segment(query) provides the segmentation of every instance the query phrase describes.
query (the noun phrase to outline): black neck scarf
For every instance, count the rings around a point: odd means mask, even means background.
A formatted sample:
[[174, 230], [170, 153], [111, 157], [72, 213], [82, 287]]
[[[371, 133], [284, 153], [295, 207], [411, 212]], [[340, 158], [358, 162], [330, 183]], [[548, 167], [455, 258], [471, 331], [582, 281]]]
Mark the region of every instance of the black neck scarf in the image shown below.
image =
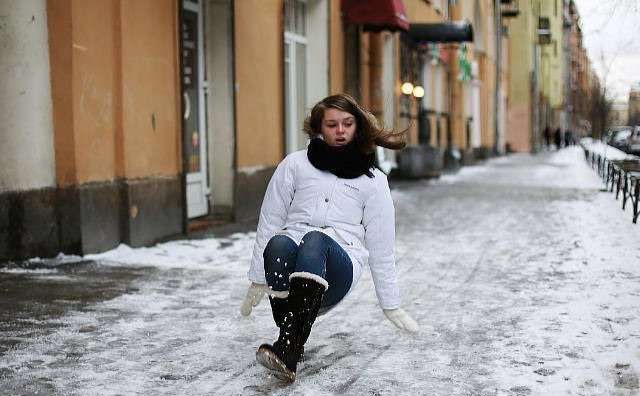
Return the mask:
[[371, 178], [375, 177], [371, 171], [375, 166], [376, 159], [375, 153], [365, 154], [361, 152], [357, 146], [355, 140], [344, 146], [330, 146], [323, 140], [319, 138], [312, 138], [307, 150], [307, 156], [312, 165], [319, 170], [328, 171], [340, 178], [349, 179], [353, 179], [365, 175]]

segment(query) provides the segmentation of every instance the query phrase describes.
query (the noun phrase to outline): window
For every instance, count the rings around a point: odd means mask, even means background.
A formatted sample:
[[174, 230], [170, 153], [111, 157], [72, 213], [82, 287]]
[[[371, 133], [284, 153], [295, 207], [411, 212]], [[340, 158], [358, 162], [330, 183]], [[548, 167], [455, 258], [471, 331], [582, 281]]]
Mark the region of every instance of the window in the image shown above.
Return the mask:
[[284, 43], [284, 67], [285, 119], [285, 130], [286, 152], [290, 153], [305, 147], [306, 140], [301, 132], [305, 116], [306, 98], [306, 74], [307, 40], [306, 33], [307, 29], [306, 2], [299, 0], [285, 0], [285, 15], [284, 22], [285, 26]]
[[302, 0], [285, 0], [285, 31], [291, 33], [297, 34], [304, 37], [306, 33], [306, 3]]

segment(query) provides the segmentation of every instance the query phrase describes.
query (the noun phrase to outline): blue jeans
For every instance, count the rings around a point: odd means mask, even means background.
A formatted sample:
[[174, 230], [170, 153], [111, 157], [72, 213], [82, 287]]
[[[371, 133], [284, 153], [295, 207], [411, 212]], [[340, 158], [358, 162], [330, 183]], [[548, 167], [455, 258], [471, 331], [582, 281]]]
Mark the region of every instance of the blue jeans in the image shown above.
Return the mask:
[[344, 298], [350, 289], [353, 278], [352, 262], [348, 255], [337, 242], [327, 235], [318, 231], [311, 231], [304, 236], [299, 246], [289, 237], [282, 235], [276, 235], [270, 239], [263, 253], [266, 282], [274, 291], [289, 291], [289, 275], [295, 272], [308, 272], [319, 276], [326, 280], [329, 286], [323, 297], [320, 312], [324, 313], [334, 306]]

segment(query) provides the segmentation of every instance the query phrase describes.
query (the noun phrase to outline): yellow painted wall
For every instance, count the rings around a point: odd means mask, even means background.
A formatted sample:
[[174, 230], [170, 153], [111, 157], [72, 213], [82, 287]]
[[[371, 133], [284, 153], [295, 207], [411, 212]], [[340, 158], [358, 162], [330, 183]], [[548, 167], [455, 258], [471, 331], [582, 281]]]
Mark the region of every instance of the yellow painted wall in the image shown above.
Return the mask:
[[115, 131], [117, 127], [114, 110], [116, 100], [114, 90], [116, 82], [115, 70], [117, 66], [114, 62], [115, 54], [114, 32], [116, 19], [114, 2], [90, 2], [76, 0], [72, 1], [73, 34], [72, 50], [73, 62], [72, 70], [73, 80], [73, 108], [77, 175], [77, 183], [102, 180], [111, 180], [115, 178]]
[[509, 59], [511, 67], [511, 83], [509, 89], [509, 93], [511, 100], [517, 103], [526, 102], [530, 102], [531, 82], [531, 75], [533, 68], [533, 46], [535, 38], [532, 25], [534, 21], [529, 7], [522, 7], [520, 16], [509, 21], [510, 44], [509, 53]]
[[403, 130], [409, 126], [400, 120], [402, 120], [400, 116], [401, 108], [399, 104], [398, 98], [402, 95], [401, 90], [402, 81], [401, 80], [401, 62], [400, 57], [401, 51], [400, 49], [401, 41], [400, 37], [401, 33], [396, 32], [394, 35], [395, 44], [394, 45], [394, 58], [395, 80], [394, 98], [395, 102], [394, 104], [395, 114], [395, 125], [392, 127]]
[[235, 2], [235, 46], [236, 110], [237, 164], [238, 168], [256, 166], [275, 165], [282, 159], [284, 146], [283, 93], [283, 0], [244, 0]]
[[[177, 73], [177, 6], [172, 0], [113, 0], [107, 1], [49, 0], [47, 4], [50, 34], [50, 53], [53, 99], [57, 182], [62, 186], [98, 181], [109, 181], [119, 177], [135, 178], [159, 175], [176, 175], [180, 170], [180, 163]], [[157, 114], [157, 127], [154, 132], [151, 127], [150, 112]]]
[[563, 11], [562, 0], [541, 0], [541, 15], [549, 17], [552, 43], [542, 46], [542, 53], [543, 63], [547, 66], [543, 68], [543, 84], [542, 82], [543, 95], [547, 96], [552, 107], [556, 108], [563, 104], [563, 69], [564, 67], [562, 42], [563, 44]]
[[485, 137], [482, 143], [483, 147], [493, 148], [495, 141], [495, 122], [496, 112], [495, 95], [496, 73], [496, 62], [497, 52], [495, 36], [495, 31], [493, 5], [493, 1], [484, 1], [483, 5], [485, 8], [485, 22], [487, 38], [487, 52], [486, 61], [487, 71], [486, 78], [483, 82], [487, 88], [486, 96], [488, 108], [486, 130], [484, 134]]
[[464, 105], [465, 107], [464, 98], [463, 84], [457, 77], [459, 73], [458, 62], [458, 57], [453, 55], [456, 53], [455, 49], [451, 49], [450, 52], [452, 61], [449, 66], [451, 70], [449, 83], [451, 87], [450, 94], [451, 94], [450, 103], [450, 122], [452, 137], [452, 144], [459, 148], [464, 148], [466, 145], [465, 124]]
[[507, 114], [506, 140], [510, 143], [513, 150], [527, 152], [531, 150], [531, 145], [533, 129], [532, 120], [532, 93], [534, 88], [531, 83], [531, 78], [533, 71], [533, 47], [537, 37], [535, 33], [537, 26], [536, 4], [529, 4], [520, 7], [519, 17], [508, 20], [509, 32], [508, 60], [509, 74], [508, 84], [509, 90], [509, 103]]
[[379, 120], [383, 120], [383, 89], [382, 85], [383, 77], [383, 38], [381, 33], [369, 33], [369, 55], [370, 57], [368, 62], [369, 68], [370, 94], [369, 97], [370, 98], [369, 109]]
[[[473, 59], [473, 43], [469, 43], [449, 45], [449, 58], [452, 60], [449, 66], [451, 70], [449, 82], [451, 86], [450, 110], [452, 137], [452, 144], [460, 149], [464, 149], [468, 147], [471, 142], [467, 142], [467, 133], [466, 128], [467, 116], [471, 116], [471, 109], [464, 109], [471, 104], [470, 97], [471, 93], [470, 82], [462, 82], [458, 78], [460, 71], [458, 64], [458, 49], [462, 45], [467, 46], [467, 58], [471, 63]], [[473, 21], [473, 2], [457, 2], [451, 9], [452, 20], [464, 20]], [[464, 95], [467, 89], [469, 98]]]
[[477, 3], [481, 6], [482, 24], [482, 30], [473, 34], [482, 34], [484, 37], [484, 52], [475, 54], [479, 65], [479, 79], [481, 83], [480, 94], [481, 110], [481, 146], [488, 148], [492, 148], [495, 140], [495, 107], [494, 103], [496, 68], [495, 62], [496, 56], [496, 48], [494, 22], [493, 1], [489, 0], [482, 0]]
[[344, 92], [345, 67], [344, 50], [344, 30], [342, 21], [341, 4], [341, 0], [331, 0], [330, 3], [330, 94], [335, 94]]
[[[180, 167], [181, 159], [179, 140], [175, 137], [180, 136], [181, 126], [178, 110], [180, 94], [176, 87], [176, 80], [178, 75], [177, 28], [177, 7], [174, 0], [122, 0], [122, 68], [121, 72], [122, 84], [122, 118], [124, 157], [124, 177], [134, 178], [152, 175], [175, 175]], [[156, 129], [152, 124], [152, 116], [156, 119]]]
[[50, 66], [52, 93], [56, 177], [58, 185], [65, 186], [76, 183], [75, 139], [73, 127], [72, 52], [72, 15], [71, 0], [47, 1], [47, 19], [49, 35]]
[[370, 79], [370, 46], [369, 48], [370, 40], [370, 33], [366, 32], [360, 35], [360, 96], [359, 101], [362, 106], [368, 109], [371, 105], [370, 96], [371, 92], [370, 87], [371, 80]]
[[94, 2], [72, 1], [48, 1], [50, 37], [50, 56], [52, 79], [57, 180], [58, 184], [62, 186], [92, 181], [115, 179], [115, 159], [114, 155], [115, 139], [114, 98], [114, 2]]
[[507, 120], [507, 140], [514, 151], [525, 152], [531, 151], [531, 132], [532, 128], [531, 121], [531, 110], [530, 103], [518, 103], [516, 104], [509, 104], [509, 108]]
[[441, 13], [436, 12], [432, 5], [427, 2], [423, 0], [404, 0], [403, 3], [405, 7], [406, 14], [411, 24], [412, 23], [426, 23], [430, 22], [441, 21], [444, 19]]

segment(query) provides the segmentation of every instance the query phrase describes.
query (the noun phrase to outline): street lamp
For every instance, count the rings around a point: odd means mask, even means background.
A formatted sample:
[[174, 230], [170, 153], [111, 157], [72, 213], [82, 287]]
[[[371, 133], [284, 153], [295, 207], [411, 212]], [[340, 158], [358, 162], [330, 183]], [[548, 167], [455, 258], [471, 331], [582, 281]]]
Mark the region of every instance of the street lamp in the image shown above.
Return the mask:
[[421, 86], [414, 86], [412, 92], [414, 97], [419, 98], [420, 98], [424, 97], [425, 91], [423, 87]]
[[414, 91], [414, 87], [412, 83], [410, 82], [406, 82], [402, 84], [401, 89], [402, 93], [406, 95], [411, 95]]

